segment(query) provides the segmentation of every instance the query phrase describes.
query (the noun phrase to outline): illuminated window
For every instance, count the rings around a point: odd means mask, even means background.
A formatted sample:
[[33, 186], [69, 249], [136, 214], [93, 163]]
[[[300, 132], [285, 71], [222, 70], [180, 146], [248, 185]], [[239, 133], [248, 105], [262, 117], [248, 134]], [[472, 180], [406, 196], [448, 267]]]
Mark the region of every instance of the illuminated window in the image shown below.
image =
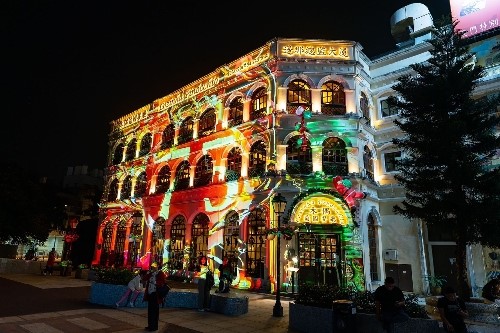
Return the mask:
[[378, 281], [379, 279], [378, 269], [377, 250], [377, 233], [375, 221], [372, 214], [369, 214], [367, 222], [368, 230], [369, 257], [370, 259], [370, 275], [372, 281]]
[[105, 228], [103, 228], [102, 235], [103, 242], [102, 244], [101, 255], [99, 259], [99, 262], [101, 266], [107, 266], [109, 257], [111, 257], [111, 251], [112, 253], [111, 246], [112, 238], [113, 234], [113, 230], [114, 230], [112, 221], [111, 221], [106, 224]]
[[194, 218], [192, 226], [192, 250], [193, 258], [197, 258], [198, 256], [205, 255], [205, 256], [209, 253], [208, 250], [209, 225], [209, 220], [208, 216], [203, 213], [200, 213]]
[[347, 175], [347, 152], [345, 143], [340, 139], [336, 137], [330, 137], [323, 142], [322, 157], [323, 172], [328, 175]]
[[250, 177], [258, 177], [262, 176], [265, 172], [266, 162], [266, 147], [263, 141], [259, 141], [252, 145], [250, 151], [249, 166], [249, 170], [248, 172]]
[[239, 179], [241, 175], [242, 159], [242, 152], [240, 148], [239, 147], [235, 147], [231, 149], [231, 150], [228, 154], [227, 158], [227, 162], [226, 181], [230, 181], [237, 180]]
[[131, 194], [132, 186], [132, 178], [131, 176], [127, 176], [124, 180], [122, 184], [121, 193], [120, 198], [121, 200], [130, 198]]
[[266, 218], [265, 213], [261, 208], [256, 208], [249, 214], [247, 222], [248, 234], [246, 258], [247, 270], [247, 275], [248, 275], [254, 278], [264, 278], [264, 268], [266, 249], [265, 231], [266, 229]]
[[152, 143], [152, 137], [151, 133], [146, 133], [148, 134], [144, 135], [141, 141], [139, 153], [139, 157], [141, 157], [147, 155], [150, 151]]
[[116, 165], [122, 162], [124, 147], [125, 146], [121, 143], [116, 146], [113, 156], [113, 165]]
[[124, 257], [125, 241], [127, 234], [127, 230], [125, 221], [120, 221], [117, 227], [115, 242], [114, 247], [114, 255], [108, 263], [110, 265], [114, 265], [114, 267], [122, 267], [124, 263]]
[[208, 155], [203, 155], [199, 160], [196, 165], [195, 171], [194, 182], [194, 186], [196, 187], [208, 185], [212, 182], [213, 172], [213, 167], [212, 158]]
[[116, 179], [114, 179], [111, 183], [109, 187], [109, 190], [107, 198], [108, 201], [113, 201], [117, 200], [118, 190], [118, 180]]
[[369, 120], [370, 119], [370, 115], [369, 104], [367, 96], [366, 97], [365, 93], [361, 92], [360, 103], [360, 109], [363, 117]]
[[240, 125], [243, 121], [243, 101], [242, 97], [236, 97], [231, 101], [229, 109], [228, 122], [228, 126], [231, 127], [238, 125]]
[[334, 81], [330, 81], [323, 84], [321, 88], [321, 110], [322, 114], [329, 115], [343, 115], [346, 113], [345, 98], [345, 94], [343, 86], [339, 83]]
[[161, 149], [167, 149], [172, 147], [174, 143], [175, 131], [174, 125], [172, 124], [171, 124], [166, 126], [162, 134], [162, 138]]
[[372, 153], [368, 146], [365, 146], [364, 149], [363, 156], [364, 168], [366, 173], [366, 177], [369, 179], [374, 180], [374, 169], [373, 158]]
[[253, 94], [252, 99], [251, 106], [252, 104], [252, 111], [250, 116], [251, 120], [254, 120], [263, 117], [267, 114], [267, 94], [266, 90], [264, 87], [260, 88]]
[[136, 154], [137, 140], [134, 138], [128, 143], [126, 151], [125, 161], [131, 161], [136, 158]]
[[177, 215], [172, 222], [170, 238], [170, 258], [169, 267], [173, 269], [183, 269], [185, 238], [186, 225], [184, 216]]
[[198, 133], [198, 137], [204, 137], [209, 135], [215, 132], [216, 120], [216, 118], [215, 109], [211, 108], [211, 109], [206, 110], [202, 115], [199, 120]]
[[393, 152], [385, 153], [384, 156], [384, 161], [385, 171], [388, 172], [392, 172], [397, 171], [396, 164], [401, 158], [401, 153], [402, 152], [398, 151], [397, 152]]
[[142, 198], [146, 192], [147, 183], [146, 174], [147, 173], [143, 172], [137, 177], [136, 182], [136, 183], [134, 191], [134, 197], [138, 198]]
[[175, 181], [175, 190], [181, 190], [189, 188], [190, 176], [190, 167], [189, 162], [185, 161], [183, 161], [178, 167], [176, 172]]
[[170, 187], [170, 183], [171, 171], [168, 165], [164, 165], [160, 170], [157, 176], [156, 183], [155, 192], [156, 194], [163, 193], [167, 192], [168, 191]]
[[178, 145], [183, 144], [189, 142], [193, 139], [193, 134], [194, 122], [192, 117], [187, 117], [182, 123], [179, 130]]
[[295, 113], [296, 109], [300, 106], [311, 109], [311, 91], [308, 84], [304, 80], [297, 79], [290, 82], [287, 88], [287, 107], [288, 113]]
[[389, 100], [385, 99], [380, 102], [381, 113], [382, 117], [386, 117], [393, 116], [398, 114], [398, 110], [395, 106], [389, 105], [388, 101]]
[[310, 174], [312, 171], [312, 152], [309, 140], [304, 147], [303, 142], [302, 144], [303, 137], [298, 135], [289, 139], [286, 151], [287, 157], [287, 163], [286, 167], [287, 173], [293, 175], [306, 174]]

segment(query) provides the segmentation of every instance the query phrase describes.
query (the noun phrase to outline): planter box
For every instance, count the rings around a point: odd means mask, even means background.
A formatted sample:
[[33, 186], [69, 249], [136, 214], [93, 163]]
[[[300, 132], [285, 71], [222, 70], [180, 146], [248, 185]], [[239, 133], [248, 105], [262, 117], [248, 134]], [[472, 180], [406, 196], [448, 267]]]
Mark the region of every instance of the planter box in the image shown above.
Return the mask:
[[75, 272], [75, 278], [84, 279], [84, 280], [88, 280], [89, 274], [90, 269], [77, 269]]
[[333, 326], [334, 318], [334, 313], [333, 309], [322, 308], [298, 304], [291, 302], [289, 305], [289, 329], [304, 333], [314, 332], [315, 333], [330, 333], [334, 332]]

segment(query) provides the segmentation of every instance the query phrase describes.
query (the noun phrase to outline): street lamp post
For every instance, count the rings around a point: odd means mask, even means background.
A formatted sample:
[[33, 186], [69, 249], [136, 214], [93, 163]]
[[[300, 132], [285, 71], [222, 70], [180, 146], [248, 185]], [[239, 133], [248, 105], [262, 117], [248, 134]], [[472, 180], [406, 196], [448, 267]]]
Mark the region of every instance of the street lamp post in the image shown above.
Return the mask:
[[[281, 272], [280, 261], [280, 240], [281, 236], [278, 232], [276, 239], [277, 243], [276, 254], [276, 300], [275, 304], [273, 308], [273, 317], [283, 317], [283, 308], [280, 301], [281, 281], [281, 277], [280, 270]], [[280, 231], [280, 225], [281, 215], [284, 213], [287, 202], [284, 196], [279, 193], [273, 197], [272, 202], [274, 213], [277, 218], [277, 227]]]

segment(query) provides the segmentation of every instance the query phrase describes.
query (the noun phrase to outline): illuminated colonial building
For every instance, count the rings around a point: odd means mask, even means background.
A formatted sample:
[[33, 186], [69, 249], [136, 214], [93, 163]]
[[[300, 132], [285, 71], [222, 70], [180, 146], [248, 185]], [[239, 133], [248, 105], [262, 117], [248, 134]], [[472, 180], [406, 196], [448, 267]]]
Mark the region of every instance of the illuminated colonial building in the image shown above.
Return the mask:
[[[404, 191], [394, 180], [394, 163], [402, 154], [390, 141], [401, 134], [392, 122], [399, 114], [386, 103], [398, 78], [409, 72], [408, 65], [428, 59], [430, 29], [434, 23], [427, 8], [419, 3], [403, 8], [418, 13], [410, 18], [406, 11], [395, 13], [391, 23], [398, 50], [370, 61], [359, 43], [347, 41], [285, 39], [278, 38], [185, 86], [113, 122], [110, 137], [106, 188], [101, 207], [102, 217], [98, 234], [94, 264], [148, 267], [152, 260], [160, 261], [167, 270], [191, 269], [200, 253], [210, 255], [213, 269], [224, 255], [230, 258], [238, 277], [233, 286], [243, 289], [276, 288], [276, 250], [280, 255], [281, 283], [290, 283], [290, 267], [299, 268], [295, 280], [340, 285], [354, 285], [372, 290], [388, 275], [394, 276], [402, 290], [420, 292], [426, 288], [422, 276], [440, 271], [435, 262], [446, 258], [436, 254], [437, 250], [453, 253], [453, 243], [446, 239], [433, 239], [423, 223], [407, 221], [393, 213], [392, 207], [404, 199]], [[490, 66], [491, 76], [480, 83], [480, 95], [498, 90], [499, 82], [495, 72], [500, 69], [497, 58]], [[280, 195], [286, 199], [286, 210], [279, 217], [274, 213], [272, 200]], [[281, 235], [281, 248], [277, 249], [276, 242]], [[482, 249], [473, 249], [480, 258]]]

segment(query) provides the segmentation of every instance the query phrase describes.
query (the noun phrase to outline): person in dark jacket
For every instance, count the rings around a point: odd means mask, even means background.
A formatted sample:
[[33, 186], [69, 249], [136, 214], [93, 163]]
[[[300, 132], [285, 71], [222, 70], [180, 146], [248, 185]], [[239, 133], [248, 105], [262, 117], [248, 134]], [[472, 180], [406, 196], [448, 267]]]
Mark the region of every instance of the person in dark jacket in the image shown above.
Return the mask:
[[144, 279], [146, 283], [146, 286], [144, 294], [144, 300], [148, 302], [148, 326], [144, 328], [147, 331], [158, 331], [159, 313], [159, 306], [165, 301], [160, 297], [159, 297], [156, 291], [158, 288], [166, 284], [166, 276], [164, 272], [160, 268], [158, 262], [152, 262], [150, 270], [146, 275]]
[[465, 323], [464, 318], [468, 316], [464, 301], [462, 299], [458, 298], [454, 289], [454, 288], [448, 286], [444, 288], [443, 292], [444, 296], [438, 299], [437, 307], [439, 311], [442, 322], [446, 332], [461, 333], [467, 333], [467, 328]]
[[393, 323], [402, 322], [409, 320], [409, 315], [404, 310], [405, 301], [404, 299], [404, 295], [401, 289], [395, 286], [395, 280], [391, 277], [387, 277], [384, 282], [384, 285], [377, 288], [374, 295], [375, 299], [376, 311], [377, 319], [382, 322], [383, 327], [390, 333], [393, 331]]

